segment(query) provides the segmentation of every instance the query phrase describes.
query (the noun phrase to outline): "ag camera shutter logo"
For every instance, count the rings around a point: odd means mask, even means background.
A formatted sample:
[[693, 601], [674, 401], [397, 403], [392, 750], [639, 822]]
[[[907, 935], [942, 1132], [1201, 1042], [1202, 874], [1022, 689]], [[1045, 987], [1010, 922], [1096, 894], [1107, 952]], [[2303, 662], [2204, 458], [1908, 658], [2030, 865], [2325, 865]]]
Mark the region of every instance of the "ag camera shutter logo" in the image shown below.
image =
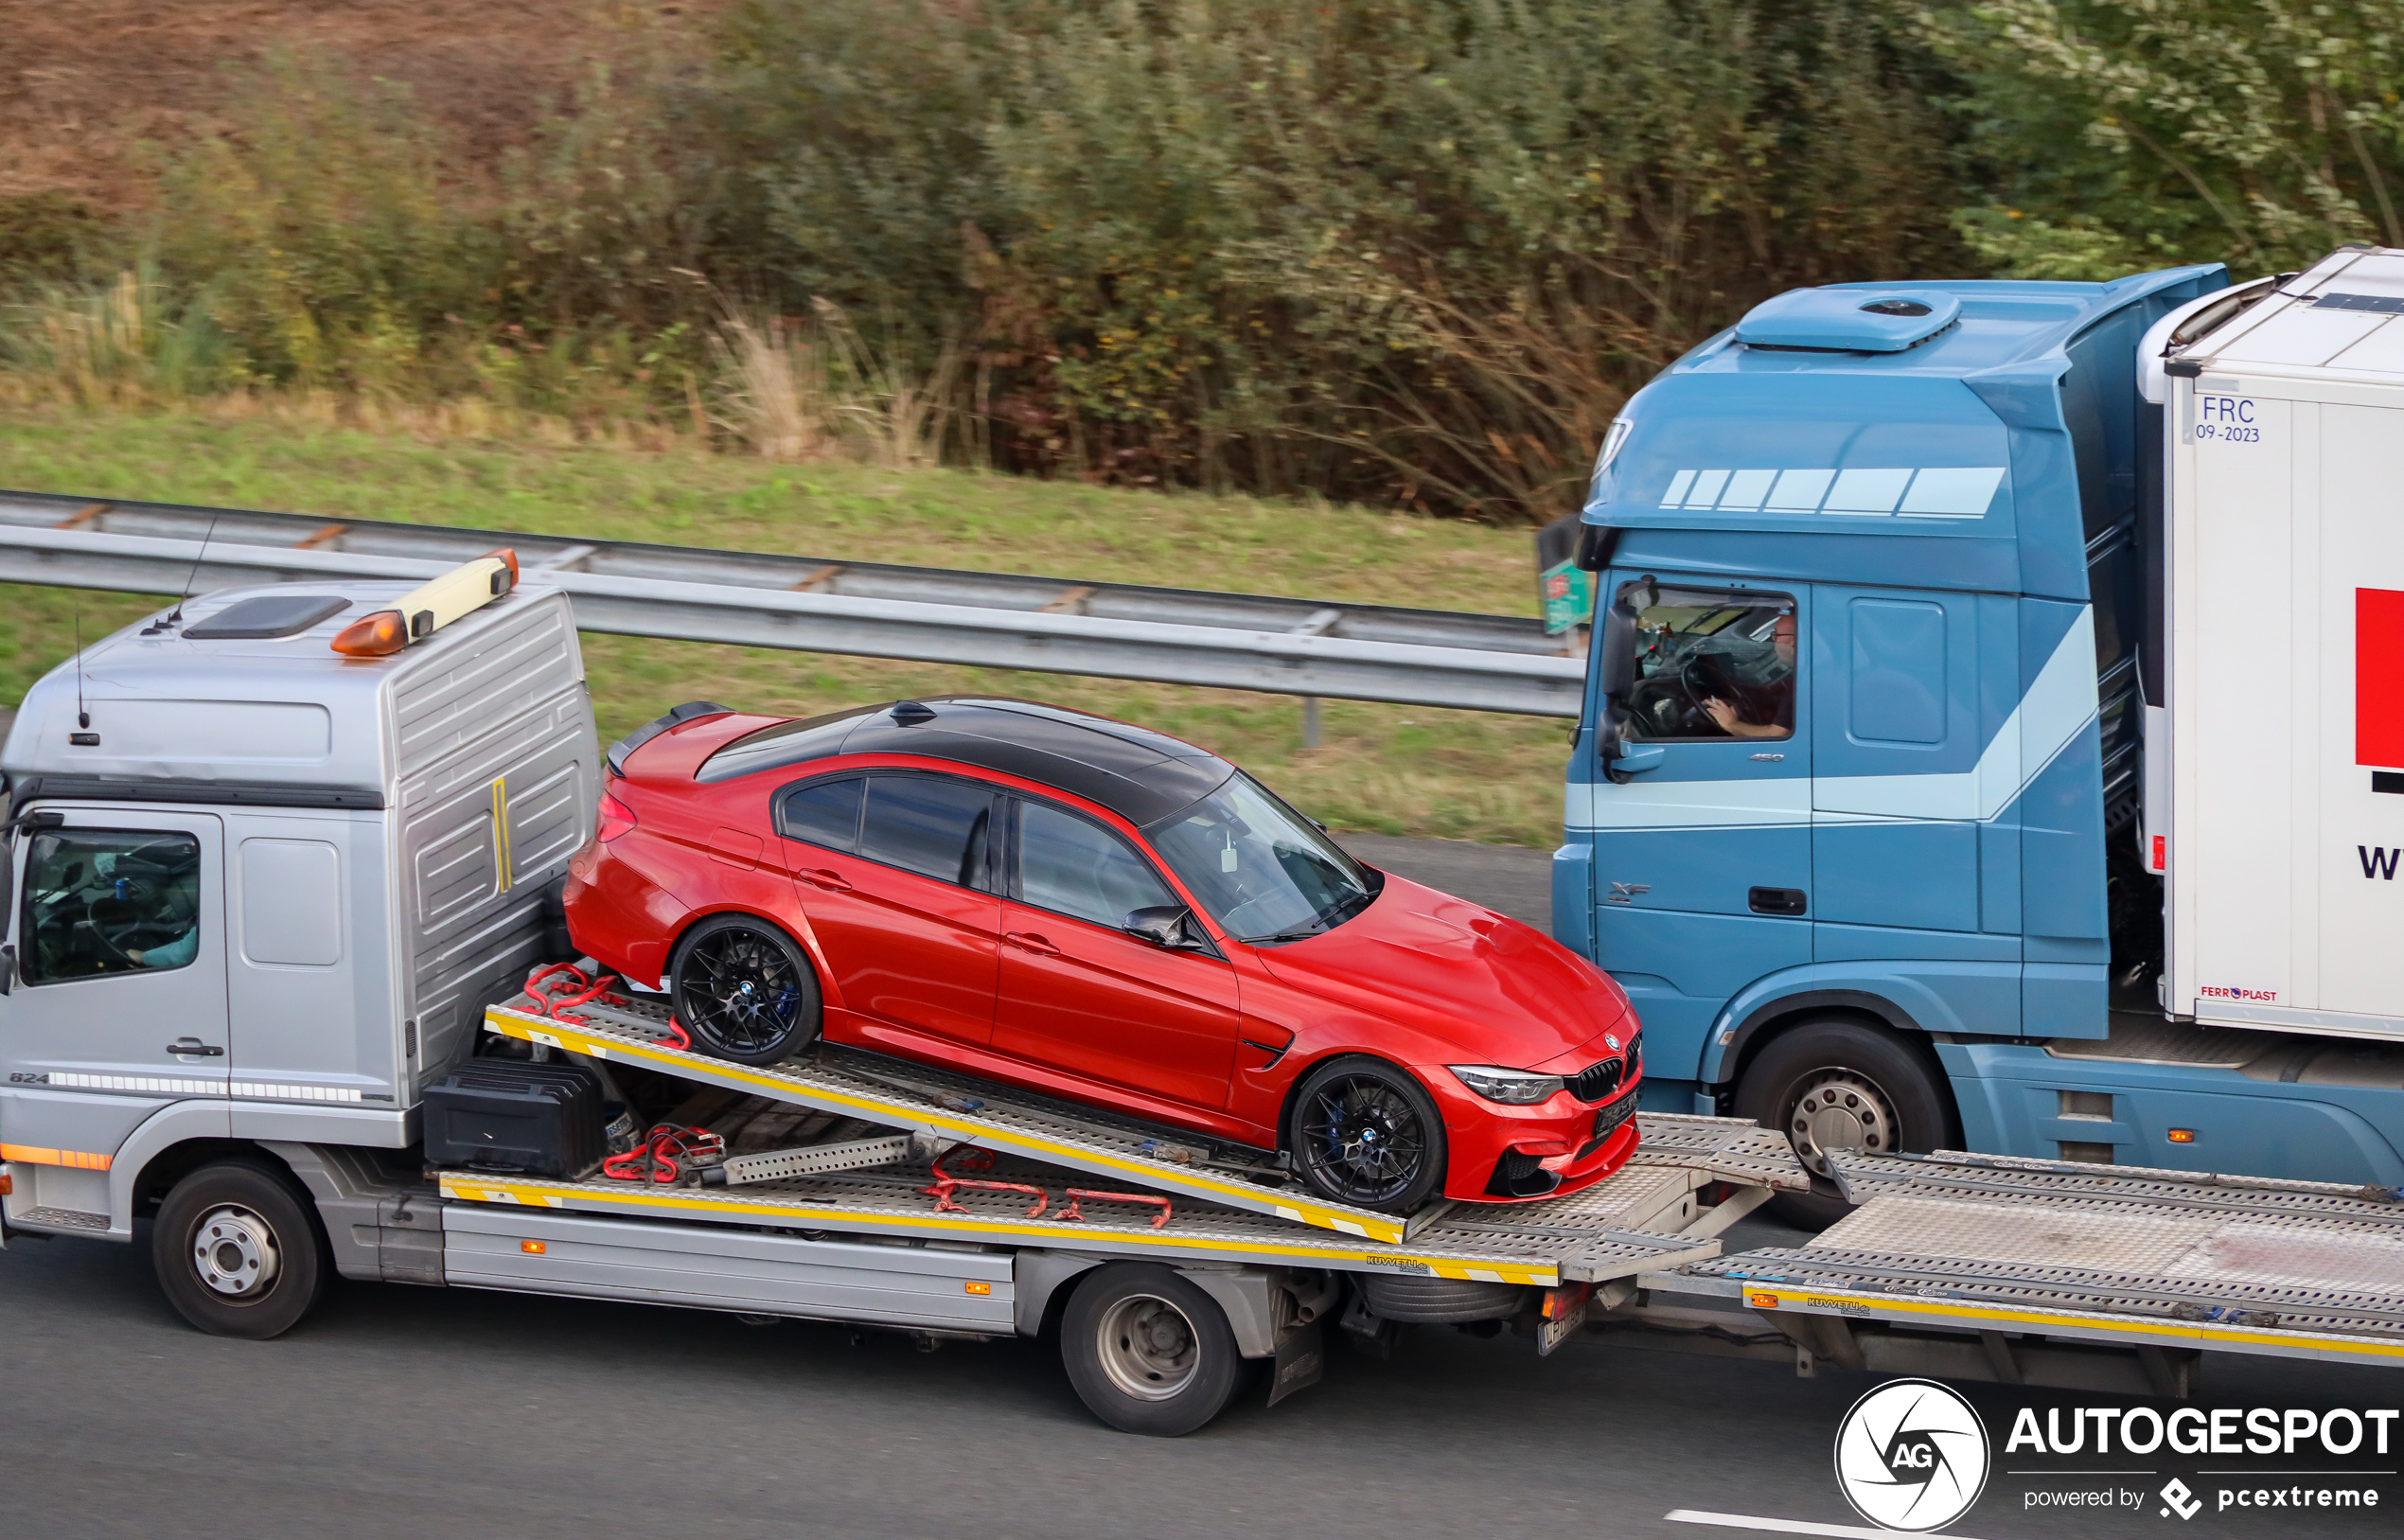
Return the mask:
[[1953, 1390], [1930, 1380], [1907, 1379], [1887, 1382], [1861, 1397], [1840, 1422], [1833, 1462], [1840, 1489], [1856, 1511], [1876, 1526], [1922, 1533], [1952, 1524], [1975, 1504], [1989, 1477], [1991, 1460], [1989, 1437], [1974, 1408]]

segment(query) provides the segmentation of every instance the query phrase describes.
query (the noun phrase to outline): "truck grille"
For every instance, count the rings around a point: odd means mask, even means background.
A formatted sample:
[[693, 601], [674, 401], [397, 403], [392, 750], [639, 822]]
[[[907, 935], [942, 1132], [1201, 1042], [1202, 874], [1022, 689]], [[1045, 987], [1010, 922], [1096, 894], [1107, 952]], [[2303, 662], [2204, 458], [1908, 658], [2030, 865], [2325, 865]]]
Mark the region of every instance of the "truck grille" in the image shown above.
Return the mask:
[[1589, 1103], [1607, 1101], [1634, 1073], [1640, 1061], [1641, 1035], [1640, 1030], [1630, 1042], [1622, 1057], [1599, 1061], [1569, 1079], [1569, 1089], [1579, 1100]]

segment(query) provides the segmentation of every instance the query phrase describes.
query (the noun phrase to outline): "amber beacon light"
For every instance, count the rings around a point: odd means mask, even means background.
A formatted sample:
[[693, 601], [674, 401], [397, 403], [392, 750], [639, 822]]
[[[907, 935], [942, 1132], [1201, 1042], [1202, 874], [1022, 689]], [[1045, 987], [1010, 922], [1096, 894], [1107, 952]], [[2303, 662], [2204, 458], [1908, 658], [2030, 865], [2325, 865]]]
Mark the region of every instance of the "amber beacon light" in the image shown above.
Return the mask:
[[390, 656], [508, 593], [519, 580], [519, 561], [513, 549], [504, 548], [469, 561], [435, 577], [398, 598], [392, 608], [374, 611], [346, 627], [329, 644], [335, 652], [357, 657]]

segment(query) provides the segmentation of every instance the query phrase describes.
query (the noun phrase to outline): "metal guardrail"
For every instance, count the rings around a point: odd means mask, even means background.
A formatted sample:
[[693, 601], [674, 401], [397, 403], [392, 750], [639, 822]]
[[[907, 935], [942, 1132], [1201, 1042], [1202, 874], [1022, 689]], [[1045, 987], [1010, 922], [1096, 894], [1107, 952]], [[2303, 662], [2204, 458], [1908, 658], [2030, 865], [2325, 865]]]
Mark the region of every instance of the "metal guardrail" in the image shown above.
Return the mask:
[[0, 490], [0, 580], [139, 593], [203, 592], [231, 584], [348, 577], [420, 579], [502, 544], [516, 548], [525, 574], [569, 592], [580, 628], [600, 632], [1263, 691], [1564, 717], [1579, 715], [1584, 665], [1532, 619], [780, 556], [150, 503]]

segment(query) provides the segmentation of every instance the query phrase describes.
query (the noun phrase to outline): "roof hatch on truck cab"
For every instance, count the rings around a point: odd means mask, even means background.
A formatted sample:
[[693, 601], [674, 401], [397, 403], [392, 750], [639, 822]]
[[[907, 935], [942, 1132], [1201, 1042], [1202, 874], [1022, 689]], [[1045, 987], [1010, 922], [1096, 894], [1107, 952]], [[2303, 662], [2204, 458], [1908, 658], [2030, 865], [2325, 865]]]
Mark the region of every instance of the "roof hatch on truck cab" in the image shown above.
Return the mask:
[[1956, 323], [1962, 310], [1958, 297], [1937, 291], [1834, 287], [1791, 291], [1753, 308], [1737, 326], [1737, 340], [1753, 347], [1847, 352], [1900, 352], [1925, 343]]

